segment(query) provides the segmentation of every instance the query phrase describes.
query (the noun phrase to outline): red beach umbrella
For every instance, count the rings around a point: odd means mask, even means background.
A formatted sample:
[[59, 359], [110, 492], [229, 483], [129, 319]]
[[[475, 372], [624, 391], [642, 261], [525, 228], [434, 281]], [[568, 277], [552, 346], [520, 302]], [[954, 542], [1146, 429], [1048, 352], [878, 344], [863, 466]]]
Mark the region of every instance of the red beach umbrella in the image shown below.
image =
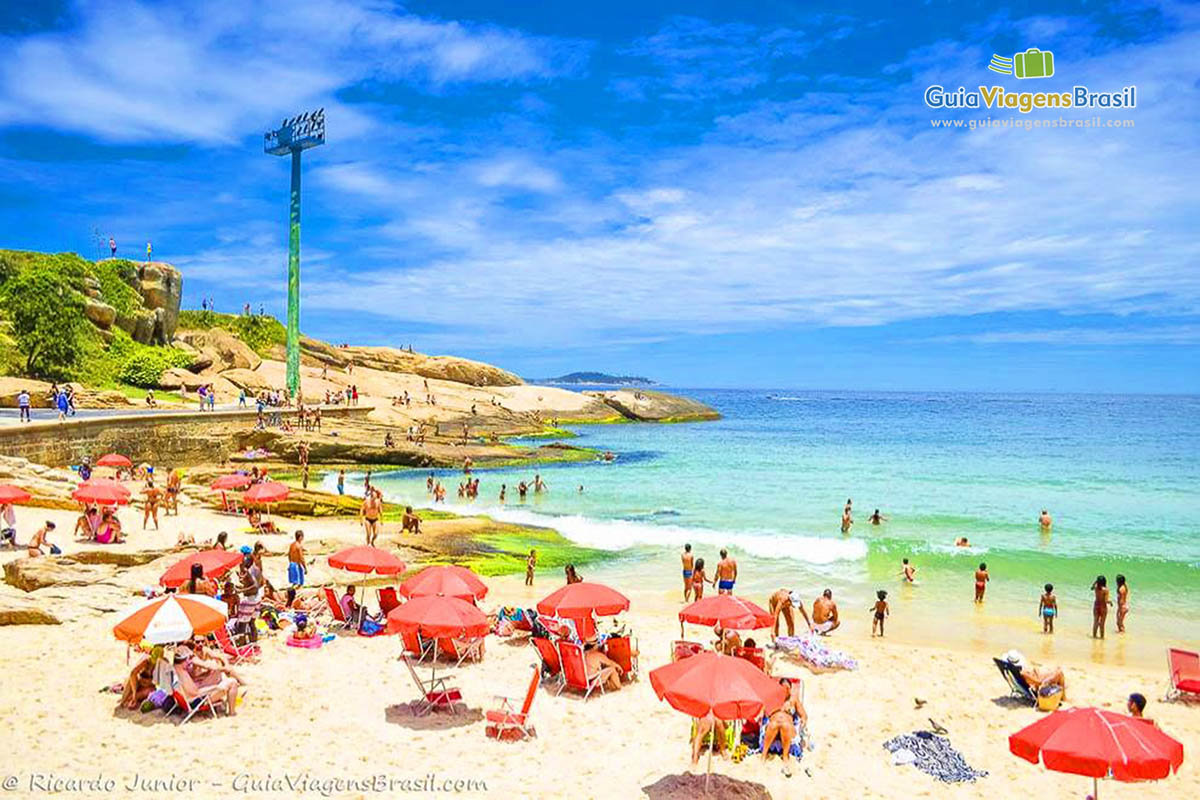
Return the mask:
[[127, 504], [131, 496], [131, 491], [118, 482], [110, 479], [100, 478], [92, 478], [80, 484], [72, 494], [72, 498], [80, 502], [106, 505]]
[[404, 571], [406, 566], [402, 560], [385, 550], [370, 546], [363, 545], [349, 548], [340, 551], [329, 557], [328, 562], [332, 567], [360, 573], [369, 573], [373, 572], [382, 575], [395, 575]]
[[128, 457], [114, 453], [110, 453], [100, 457], [96, 463], [97, 466], [108, 467], [122, 467], [127, 468], [132, 467], [132, 462]]
[[711, 595], [691, 604], [679, 612], [679, 621], [709, 626], [718, 625], [723, 629], [732, 630], [759, 629], [773, 626], [773, 618], [771, 614], [754, 603], [731, 595]]
[[481, 599], [487, 595], [488, 588], [476, 574], [464, 567], [452, 565], [435, 565], [426, 568], [416, 575], [406, 580], [399, 588], [400, 593], [408, 598], [438, 595], [457, 598], [470, 602]]
[[244, 502], [259, 503], [272, 503], [281, 501], [287, 498], [289, 494], [289, 489], [286, 485], [276, 482], [267, 481], [253, 485], [243, 496]]
[[1094, 708], [1072, 708], [1055, 712], [1009, 737], [1010, 752], [1035, 764], [1041, 761], [1046, 768], [1056, 771], [1094, 777], [1094, 797], [1098, 797], [1098, 779], [1109, 777], [1122, 782], [1164, 779], [1179, 768], [1183, 760], [1183, 745], [1149, 722], [1129, 716]]
[[[679, 711], [696, 718], [709, 717], [726, 720], [755, 718], [780, 708], [789, 693], [782, 685], [747, 660], [706, 651], [660, 667], [649, 673], [651, 684], [657, 696]], [[708, 771], [711, 772], [711, 748], [708, 757]]]
[[250, 475], [238, 474], [231, 474], [218, 477], [210, 486], [211, 489], [220, 491], [229, 490], [238, 490], [245, 489], [250, 486], [253, 480]]
[[415, 633], [430, 638], [453, 638], [485, 636], [490, 628], [487, 617], [474, 604], [454, 597], [436, 596], [425, 596], [411, 599], [388, 614], [387, 633]]
[[571, 618], [588, 617], [593, 614], [600, 616], [613, 616], [631, 607], [629, 599], [615, 590], [602, 584], [586, 582], [569, 584], [557, 590], [538, 602], [537, 611], [541, 614]]
[[163, 573], [159, 581], [163, 586], [177, 588], [187, 583], [191, 576], [192, 564], [202, 564], [204, 578], [217, 579], [242, 561], [241, 552], [210, 549], [192, 554], [180, 560]]
[[0, 504], [10, 504], [28, 502], [31, 498], [30, 493], [18, 487], [10, 485], [0, 485]]

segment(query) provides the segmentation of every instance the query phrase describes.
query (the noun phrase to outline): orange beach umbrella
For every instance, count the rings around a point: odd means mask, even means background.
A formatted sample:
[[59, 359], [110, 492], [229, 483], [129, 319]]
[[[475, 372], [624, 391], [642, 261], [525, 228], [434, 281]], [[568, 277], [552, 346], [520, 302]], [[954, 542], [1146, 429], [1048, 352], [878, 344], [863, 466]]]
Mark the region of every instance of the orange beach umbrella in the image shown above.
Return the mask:
[[538, 602], [537, 611], [541, 614], [564, 617], [575, 619], [588, 617], [593, 614], [600, 616], [612, 616], [629, 609], [630, 605], [629, 599], [616, 590], [602, 584], [583, 581], [565, 585]]
[[185, 641], [195, 636], [211, 633], [226, 624], [226, 605], [207, 596], [186, 594], [170, 594], [143, 601], [124, 613], [122, 620], [112, 629], [116, 638], [134, 644], [144, 641], [154, 644], [164, 644]]

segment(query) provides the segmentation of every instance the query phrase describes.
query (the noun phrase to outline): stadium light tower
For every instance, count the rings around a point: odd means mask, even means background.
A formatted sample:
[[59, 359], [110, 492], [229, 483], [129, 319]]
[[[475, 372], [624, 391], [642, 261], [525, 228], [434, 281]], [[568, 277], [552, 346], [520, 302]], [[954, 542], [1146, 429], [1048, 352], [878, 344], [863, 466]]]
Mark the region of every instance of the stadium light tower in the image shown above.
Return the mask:
[[286, 372], [287, 389], [292, 398], [300, 397], [299, 345], [300, 287], [299, 283], [301, 187], [301, 151], [325, 144], [325, 125], [324, 108], [282, 121], [280, 128], [265, 133], [264, 152], [275, 156], [291, 155], [291, 177], [288, 272], [288, 306], [286, 348], [287, 353]]

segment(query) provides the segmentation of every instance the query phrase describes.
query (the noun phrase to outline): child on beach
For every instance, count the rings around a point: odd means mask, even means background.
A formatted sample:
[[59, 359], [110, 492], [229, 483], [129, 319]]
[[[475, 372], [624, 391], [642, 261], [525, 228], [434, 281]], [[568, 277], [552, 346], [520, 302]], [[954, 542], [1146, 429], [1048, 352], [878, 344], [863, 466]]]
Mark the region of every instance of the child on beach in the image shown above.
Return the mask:
[[1048, 583], [1044, 587], [1044, 593], [1040, 599], [1038, 612], [1043, 622], [1043, 632], [1053, 634], [1054, 630], [1054, 619], [1057, 614], [1057, 601], [1053, 591], [1053, 585]]
[[1129, 593], [1129, 589], [1124, 574], [1118, 574], [1115, 579], [1117, 587], [1117, 629], [1119, 633], [1125, 633], [1125, 628], [1124, 622], [1129, 609], [1128, 605]]
[[880, 637], [884, 637], [884, 621], [890, 612], [888, 603], [886, 602], [887, 590], [877, 590], [877, 600], [872, 608], [874, 613], [872, 625], [872, 637], [876, 636], [876, 628]]
[[991, 579], [987, 571], [986, 563], [981, 563], [975, 574], [975, 603], [982, 603], [984, 599], [984, 595], [987, 582]]
[[703, 599], [704, 587], [707, 580], [704, 567], [705, 563], [703, 558], [698, 558], [695, 562], [692, 578], [693, 597], [697, 601]]
[[534, 571], [537, 559], [536, 549], [531, 549], [527, 561], [526, 567], [525, 586], [533, 586]]
[[902, 570], [900, 574], [903, 577], [904, 581], [910, 584], [914, 583], [915, 574], [916, 570], [915, 566], [911, 565], [908, 558], [902, 558]]

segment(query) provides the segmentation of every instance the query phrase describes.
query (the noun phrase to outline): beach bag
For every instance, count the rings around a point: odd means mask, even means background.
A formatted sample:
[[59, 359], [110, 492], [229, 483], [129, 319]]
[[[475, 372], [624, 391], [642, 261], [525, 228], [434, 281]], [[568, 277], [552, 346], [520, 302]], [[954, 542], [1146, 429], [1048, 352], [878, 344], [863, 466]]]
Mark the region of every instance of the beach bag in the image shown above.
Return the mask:
[[1045, 686], [1038, 691], [1037, 704], [1040, 711], [1052, 712], [1058, 709], [1063, 697], [1063, 692], [1061, 686]]

